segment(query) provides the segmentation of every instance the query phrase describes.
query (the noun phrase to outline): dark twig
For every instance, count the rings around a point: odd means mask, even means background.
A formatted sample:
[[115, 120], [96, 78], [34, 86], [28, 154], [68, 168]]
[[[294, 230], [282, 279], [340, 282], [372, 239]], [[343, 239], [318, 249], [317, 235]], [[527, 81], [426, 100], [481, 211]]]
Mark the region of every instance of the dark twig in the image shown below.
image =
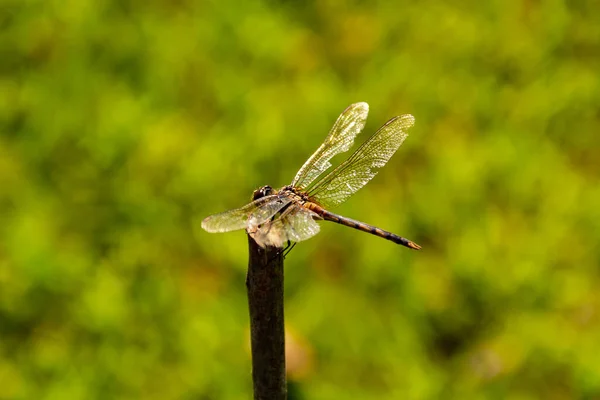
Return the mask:
[[250, 314], [252, 365], [252, 372], [254, 392], [254, 400], [285, 400], [287, 396], [285, 364], [283, 289], [284, 278], [283, 269], [283, 252], [281, 248], [268, 247], [264, 249], [257, 245], [252, 238], [248, 235], [249, 251], [249, 262], [246, 283], [247, 288]]

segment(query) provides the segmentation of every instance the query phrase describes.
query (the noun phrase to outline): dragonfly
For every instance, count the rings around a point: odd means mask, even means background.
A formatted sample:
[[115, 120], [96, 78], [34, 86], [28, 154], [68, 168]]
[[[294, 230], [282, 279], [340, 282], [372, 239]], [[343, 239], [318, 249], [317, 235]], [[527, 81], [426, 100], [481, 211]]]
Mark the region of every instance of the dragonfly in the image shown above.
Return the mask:
[[252, 202], [242, 207], [206, 217], [201, 224], [202, 228], [209, 232], [225, 232], [245, 229], [258, 245], [264, 248], [268, 246], [282, 248], [284, 244], [296, 243], [311, 238], [320, 231], [320, 226], [316, 221], [323, 220], [333, 222], [375, 235], [412, 249], [419, 250], [421, 246], [403, 237], [371, 225], [333, 213], [330, 209], [344, 202], [373, 178], [397, 150], [408, 136], [407, 130], [414, 125], [415, 118], [409, 114], [393, 117], [382, 126], [351, 155], [343, 162], [326, 174], [332, 166], [330, 160], [338, 154], [348, 151], [352, 146], [356, 137], [364, 128], [369, 110], [368, 103], [360, 102], [351, 105], [344, 110], [338, 118], [324, 141], [299, 170], [291, 183], [277, 190], [268, 185], [262, 187], [254, 191]]

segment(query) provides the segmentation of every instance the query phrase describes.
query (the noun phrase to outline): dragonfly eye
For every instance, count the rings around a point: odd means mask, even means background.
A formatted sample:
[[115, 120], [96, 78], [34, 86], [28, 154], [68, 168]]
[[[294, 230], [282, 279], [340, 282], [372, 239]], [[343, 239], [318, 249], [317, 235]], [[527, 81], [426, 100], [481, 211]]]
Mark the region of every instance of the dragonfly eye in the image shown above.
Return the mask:
[[253, 200], [256, 200], [263, 197], [273, 194], [273, 188], [268, 185], [266, 185], [254, 191], [253, 196]]

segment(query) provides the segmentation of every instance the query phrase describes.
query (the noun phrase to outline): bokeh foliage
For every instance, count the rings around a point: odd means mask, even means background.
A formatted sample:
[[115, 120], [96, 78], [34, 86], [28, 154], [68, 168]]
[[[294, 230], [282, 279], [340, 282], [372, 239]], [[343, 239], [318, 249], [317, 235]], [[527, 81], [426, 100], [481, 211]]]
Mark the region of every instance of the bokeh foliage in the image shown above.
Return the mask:
[[350, 103], [367, 100], [372, 110], [363, 139], [394, 114], [412, 113], [418, 122], [404, 145], [373, 182], [336, 211], [414, 239], [424, 250], [415, 252], [343, 227], [323, 223], [320, 235], [297, 246], [286, 260], [286, 321], [290, 335], [288, 360], [293, 399], [482, 399], [486, 398], [551, 399], [600, 398], [600, 27], [597, 1], [388, 2], [384, 1], [243, 2], [231, 1], [2, 0], [0, 10], [0, 399], [247, 399], [251, 394], [247, 307], [245, 297], [246, 240], [242, 233], [211, 235], [200, 229], [202, 217], [244, 204], [258, 185], [284, 186], [323, 138], [339, 113]]

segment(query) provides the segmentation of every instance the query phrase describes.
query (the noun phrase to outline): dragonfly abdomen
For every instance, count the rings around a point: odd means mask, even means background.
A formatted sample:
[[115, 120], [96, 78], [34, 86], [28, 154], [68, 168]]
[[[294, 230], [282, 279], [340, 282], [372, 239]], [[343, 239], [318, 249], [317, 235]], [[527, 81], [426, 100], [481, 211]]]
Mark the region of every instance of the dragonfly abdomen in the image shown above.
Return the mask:
[[334, 222], [378, 236], [409, 248], [417, 250], [421, 249], [421, 246], [407, 239], [390, 232], [362, 222], [358, 221], [332, 213], [317, 205], [309, 202], [304, 204], [304, 206], [317, 214], [326, 220]]

